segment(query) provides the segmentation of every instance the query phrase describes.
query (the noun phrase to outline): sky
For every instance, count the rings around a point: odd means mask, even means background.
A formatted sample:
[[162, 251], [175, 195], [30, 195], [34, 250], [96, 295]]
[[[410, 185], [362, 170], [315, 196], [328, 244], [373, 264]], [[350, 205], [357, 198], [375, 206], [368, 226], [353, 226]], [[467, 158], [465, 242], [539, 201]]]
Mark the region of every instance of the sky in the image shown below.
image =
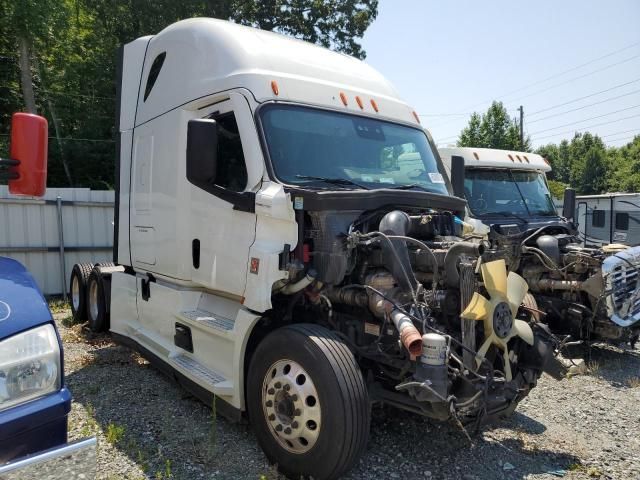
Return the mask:
[[365, 33], [361, 43], [367, 54], [366, 61], [389, 79], [404, 99], [421, 115], [422, 124], [430, 130], [439, 146], [454, 144], [461, 130], [467, 124], [471, 111], [485, 112], [492, 100], [502, 100], [512, 118], [518, 116], [518, 106], [523, 105], [525, 133], [531, 136], [533, 147], [572, 138], [576, 131], [588, 131], [600, 135], [607, 145], [620, 146], [631, 140], [634, 134], [640, 134], [640, 0], [537, 0], [533, 1], [499, 0], [380, 0], [378, 16]]

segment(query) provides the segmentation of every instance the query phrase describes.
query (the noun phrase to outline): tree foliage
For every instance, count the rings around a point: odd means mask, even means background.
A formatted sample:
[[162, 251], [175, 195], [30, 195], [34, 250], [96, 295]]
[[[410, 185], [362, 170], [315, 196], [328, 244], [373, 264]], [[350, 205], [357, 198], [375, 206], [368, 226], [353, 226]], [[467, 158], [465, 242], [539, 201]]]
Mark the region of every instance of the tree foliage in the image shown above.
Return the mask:
[[515, 120], [510, 118], [506, 109], [501, 102], [494, 101], [485, 114], [472, 113], [468, 125], [461, 131], [457, 145], [461, 147], [491, 148], [524, 151], [530, 151], [531, 146], [529, 137], [525, 137], [523, 146], [520, 141], [519, 127]]
[[[377, 14], [378, 0], [265, 0], [258, 2], [237, 0], [0, 0], [0, 87], [0, 154], [6, 153], [11, 113], [26, 110], [29, 94], [24, 87], [25, 73], [29, 73], [35, 111], [46, 116], [50, 127], [49, 158], [49, 186], [82, 186], [94, 188], [108, 188], [114, 186], [114, 167], [115, 149], [114, 136], [116, 51], [119, 46], [141, 36], [154, 34], [178, 20], [198, 16], [219, 18], [278, 32], [319, 44], [362, 59], [366, 55], [358, 41]], [[28, 69], [23, 68], [25, 57], [20, 55], [22, 45], [27, 47]]]

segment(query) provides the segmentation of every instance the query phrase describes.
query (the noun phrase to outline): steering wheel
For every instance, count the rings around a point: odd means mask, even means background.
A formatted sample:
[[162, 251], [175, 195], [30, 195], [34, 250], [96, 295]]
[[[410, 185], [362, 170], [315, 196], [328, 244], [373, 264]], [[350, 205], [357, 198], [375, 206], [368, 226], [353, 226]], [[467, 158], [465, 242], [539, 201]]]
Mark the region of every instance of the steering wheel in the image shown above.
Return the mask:
[[473, 210], [480, 212], [484, 212], [487, 209], [488, 205], [485, 199], [481, 197], [480, 198], [473, 200]]

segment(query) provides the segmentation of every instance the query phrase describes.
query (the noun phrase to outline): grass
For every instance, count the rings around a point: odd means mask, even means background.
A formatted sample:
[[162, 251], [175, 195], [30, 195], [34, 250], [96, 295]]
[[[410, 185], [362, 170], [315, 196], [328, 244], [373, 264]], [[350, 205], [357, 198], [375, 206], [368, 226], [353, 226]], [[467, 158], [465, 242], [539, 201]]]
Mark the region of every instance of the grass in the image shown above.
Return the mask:
[[49, 298], [48, 303], [49, 308], [51, 312], [55, 314], [67, 312], [70, 308], [70, 303], [59, 298]]
[[113, 445], [118, 444], [122, 440], [124, 436], [125, 430], [124, 426], [113, 423], [109, 423], [106, 430], [105, 434], [107, 442]]
[[640, 377], [632, 377], [627, 380], [627, 385], [631, 388], [639, 388], [640, 386]]

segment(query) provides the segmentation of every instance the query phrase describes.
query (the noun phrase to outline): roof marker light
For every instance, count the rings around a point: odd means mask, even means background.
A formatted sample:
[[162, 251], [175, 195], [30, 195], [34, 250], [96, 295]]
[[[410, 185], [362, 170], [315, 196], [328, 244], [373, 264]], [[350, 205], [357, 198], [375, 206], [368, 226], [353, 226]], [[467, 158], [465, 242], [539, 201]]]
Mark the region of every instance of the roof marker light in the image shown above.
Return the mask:
[[528, 157], [523, 155], [523, 157], [527, 163], [530, 163], [528, 158], [526, 158]]
[[373, 99], [371, 99], [370, 102], [375, 112], [379, 112], [378, 106], [376, 101]]
[[356, 101], [361, 110], [362, 109], [364, 108], [363, 103], [360, 97], [358, 96], [355, 97]]
[[412, 113], [415, 119], [419, 124], [421, 123], [419, 117], [415, 111], [412, 111]]
[[479, 160], [479, 156], [477, 152], [473, 152], [473, 154], [476, 160]]
[[522, 162], [522, 161], [519, 155], [516, 155], [516, 157], [521, 164]]
[[512, 155], [510, 154], [508, 154], [509, 159], [513, 162], [515, 161]]
[[274, 80], [272, 80], [271, 83], [271, 88], [274, 94], [277, 96], [279, 95], [279, 90], [277, 82]]
[[347, 99], [346, 95], [342, 92], [340, 92], [340, 97], [342, 102], [344, 106], [347, 106]]

